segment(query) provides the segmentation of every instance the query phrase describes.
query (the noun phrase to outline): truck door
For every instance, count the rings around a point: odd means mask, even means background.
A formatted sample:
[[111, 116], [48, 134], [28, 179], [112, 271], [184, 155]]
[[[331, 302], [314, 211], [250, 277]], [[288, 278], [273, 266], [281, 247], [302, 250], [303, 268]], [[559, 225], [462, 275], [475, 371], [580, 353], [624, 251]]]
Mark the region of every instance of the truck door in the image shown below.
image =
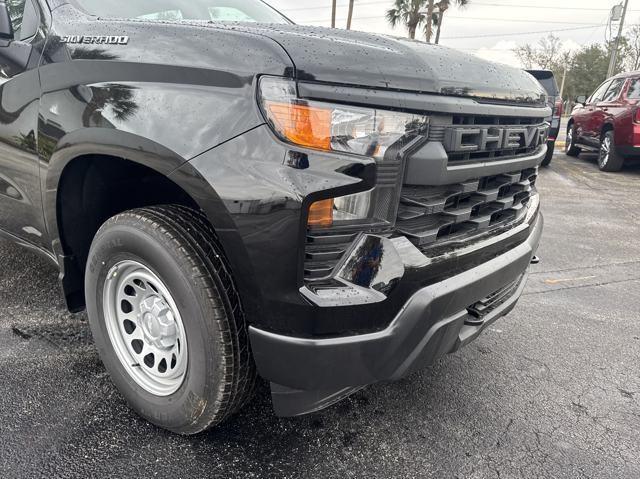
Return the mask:
[[4, 25], [0, 34], [0, 229], [28, 243], [44, 247], [46, 239], [42, 207], [36, 132], [37, 128], [40, 89], [37, 68], [40, 55], [33, 44], [44, 40], [40, 19], [43, 11], [31, 0], [8, 0], [0, 5], [0, 25]]

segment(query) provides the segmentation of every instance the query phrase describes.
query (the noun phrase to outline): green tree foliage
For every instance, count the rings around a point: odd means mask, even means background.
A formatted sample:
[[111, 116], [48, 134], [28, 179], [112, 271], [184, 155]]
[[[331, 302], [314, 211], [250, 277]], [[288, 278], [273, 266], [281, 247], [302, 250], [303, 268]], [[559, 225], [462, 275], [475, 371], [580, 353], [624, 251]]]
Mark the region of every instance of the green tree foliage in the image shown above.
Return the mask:
[[426, 4], [428, 0], [395, 0], [394, 7], [388, 10], [386, 14], [386, 19], [393, 28], [401, 24], [407, 27], [409, 38], [414, 39], [418, 28], [426, 22], [427, 18], [426, 14], [423, 12], [423, 8]]
[[625, 38], [625, 43], [623, 47], [624, 65], [625, 71], [636, 71], [640, 69], [640, 24], [634, 24], [629, 29]]
[[[559, 86], [566, 71], [566, 76], [563, 97], [567, 99], [572, 99], [579, 95], [589, 95], [606, 79], [611, 51], [613, 44], [593, 44], [583, 46], [580, 50], [569, 52], [563, 49], [561, 40], [557, 36], [552, 35], [542, 39], [535, 45], [527, 44], [515, 48], [514, 52], [526, 69], [547, 69], [553, 71]], [[637, 55], [634, 55], [630, 39], [626, 38], [621, 41], [615, 69], [615, 73], [623, 72], [629, 63], [637, 63], [640, 56], [640, 30], [637, 41]]]
[[392, 27], [402, 24], [407, 28], [409, 38], [414, 39], [418, 28], [424, 25], [424, 33], [427, 42], [431, 42], [433, 35], [433, 27], [436, 26], [435, 43], [439, 43], [439, 40], [445, 12], [454, 5], [462, 9], [469, 4], [471, 0], [441, 0], [437, 2], [434, 0], [394, 0], [394, 7], [388, 10], [386, 14], [387, 20]]
[[437, 9], [434, 13], [432, 19], [433, 24], [437, 27], [435, 41], [436, 45], [439, 43], [441, 31], [445, 13], [451, 6], [451, 4], [455, 4], [460, 8], [466, 7], [470, 2], [470, 0], [441, 0], [435, 5]]
[[[579, 95], [584, 95], [588, 96], [606, 79], [610, 58], [608, 49], [599, 44], [593, 44], [584, 47], [572, 55], [566, 78], [564, 97], [572, 99]], [[621, 69], [619, 65], [618, 70]]]

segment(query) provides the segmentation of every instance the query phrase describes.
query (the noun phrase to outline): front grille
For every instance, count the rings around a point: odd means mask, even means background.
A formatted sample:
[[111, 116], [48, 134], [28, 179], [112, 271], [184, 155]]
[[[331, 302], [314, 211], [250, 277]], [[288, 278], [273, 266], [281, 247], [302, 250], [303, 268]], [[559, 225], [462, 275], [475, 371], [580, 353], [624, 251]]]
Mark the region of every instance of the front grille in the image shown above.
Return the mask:
[[482, 178], [462, 183], [444, 186], [413, 186], [405, 185], [402, 190], [395, 231], [405, 236], [419, 248], [424, 250], [434, 245], [482, 233], [518, 220], [526, 213], [526, 206], [535, 190], [535, 183], [537, 176], [537, 167], [520, 171]]
[[[548, 124], [544, 118], [460, 115], [438, 117], [430, 126], [428, 137], [430, 141], [434, 141], [442, 143], [448, 155], [448, 162], [458, 164], [465, 162], [500, 160], [522, 157], [534, 154], [542, 147], [542, 143], [546, 140], [546, 132], [542, 141], [530, 141], [534, 138], [536, 129], [540, 128], [544, 131], [548, 128]], [[524, 129], [533, 135], [528, 139], [523, 133], [519, 134], [514, 132]], [[504, 141], [510, 129], [514, 134], [510, 141]]]
[[[389, 223], [349, 227], [307, 228], [304, 247], [303, 284], [319, 289], [340, 286], [332, 277], [336, 267], [346, 255], [359, 234], [365, 233], [389, 236], [405, 236], [421, 251], [427, 255], [439, 254], [440, 246], [447, 247], [455, 243], [465, 243], [490, 234], [497, 234], [520, 223], [526, 215], [529, 203], [536, 190], [537, 167], [469, 180], [461, 183], [439, 186], [400, 185], [404, 165], [402, 161], [391, 161], [378, 164], [377, 176], [375, 218], [396, 218], [395, 228]], [[431, 116], [428, 134], [428, 141], [442, 143], [448, 156], [448, 163], [463, 167], [465, 162], [475, 163], [530, 155], [540, 150], [547, 125], [544, 118], [534, 117], [459, 115], [436, 114]], [[475, 143], [485, 146], [462, 152], [458, 151], [461, 141], [452, 141], [452, 133], [458, 133], [464, 129], [462, 145], [463, 149]], [[509, 139], [502, 142], [488, 139], [497, 136]], [[540, 137], [533, 141], [532, 131], [540, 131]], [[395, 216], [399, 187], [400, 191], [400, 203]], [[480, 130], [480, 140], [470, 130]], [[511, 148], [502, 148], [509, 143]]]
[[[537, 167], [511, 173], [485, 177], [480, 179], [441, 187], [403, 186], [396, 224], [394, 231], [384, 227], [368, 228], [367, 233], [386, 235], [397, 234], [405, 236], [423, 252], [451, 241], [472, 240], [474, 236], [488, 233], [516, 223], [526, 215], [527, 205], [532, 195], [536, 194], [535, 187]], [[335, 285], [329, 277], [349, 249], [361, 230], [356, 227], [351, 229], [337, 228], [308, 228], [306, 236], [303, 282], [319, 287]]]
[[474, 324], [481, 323], [487, 315], [506, 302], [516, 291], [520, 285], [525, 275], [522, 275], [513, 282], [501, 288], [493, 293], [470, 306], [467, 310], [472, 319], [465, 321], [468, 323]]
[[479, 125], [493, 125], [516, 126], [540, 124], [544, 122], [544, 118], [530, 118], [526, 117], [518, 118], [503, 116], [488, 116], [466, 115], [454, 115], [446, 118], [441, 122], [435, 124], [432, 122], [429, 127], [429, 140], [443, 142], [446, 129], [452, 126], [459, 126], [464, 125], [468, 126]]

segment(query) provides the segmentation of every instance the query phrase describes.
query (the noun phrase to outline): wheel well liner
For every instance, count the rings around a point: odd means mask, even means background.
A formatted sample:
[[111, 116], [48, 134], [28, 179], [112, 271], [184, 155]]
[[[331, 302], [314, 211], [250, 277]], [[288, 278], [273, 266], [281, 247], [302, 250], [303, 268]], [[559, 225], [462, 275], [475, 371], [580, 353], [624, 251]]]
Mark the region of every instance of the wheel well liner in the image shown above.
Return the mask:
[[614, 129], [614, 126], [610, 123], [605, 123], [602, 128], [601, 131], [600, 137], [602, 138], [605, 134], [606, 132], [615, 130]]
[[84, 155], [69, 162], [63, 171], [58, 185], [56, 199], [56, 222], [59, 238], [59, 245], [63, 258], [63, 286], [69, 310], [78, 311], [84, 309], [84, 271], [90, 246], [97, 230], [108, 219], [116, 214], [131, 209], [146, 206], [165, 204], [177, 204], [196, 209], [200, 208], [189, 194], [165, 175], [156, 171], [149, 167], [123, 158], [101, 155]]

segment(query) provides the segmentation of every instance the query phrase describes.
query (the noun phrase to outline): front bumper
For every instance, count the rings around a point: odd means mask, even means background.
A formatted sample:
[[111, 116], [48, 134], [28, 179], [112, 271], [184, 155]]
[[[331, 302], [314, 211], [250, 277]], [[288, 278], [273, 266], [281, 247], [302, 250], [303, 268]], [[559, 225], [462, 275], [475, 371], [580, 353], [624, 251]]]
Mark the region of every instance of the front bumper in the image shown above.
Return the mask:
[[[514, 248], [479, 265], [421, 289], [414, 293], [384, 330], [372, 333], [319, 339], [285, 336], [251, 326], [250, 335], [254, 357], [260, 374], [271, 382], [274, 407], [278, 415], [287, 416], [308, 413], [330, 405], [366, 385], [380, 381], [398, 379], [411, 372], [432, 363], [444, 354], [452, 352], [476, 338], [489, 324], [507, 313], [514, 307], [524, 288], [528, 266], [537, 248], [542, 231], [543, 218], [539, 215], [526, 240]], [[499, 303], [478, 321], [468, 310], [471, 306], [510, 285], [514, 285]]]

